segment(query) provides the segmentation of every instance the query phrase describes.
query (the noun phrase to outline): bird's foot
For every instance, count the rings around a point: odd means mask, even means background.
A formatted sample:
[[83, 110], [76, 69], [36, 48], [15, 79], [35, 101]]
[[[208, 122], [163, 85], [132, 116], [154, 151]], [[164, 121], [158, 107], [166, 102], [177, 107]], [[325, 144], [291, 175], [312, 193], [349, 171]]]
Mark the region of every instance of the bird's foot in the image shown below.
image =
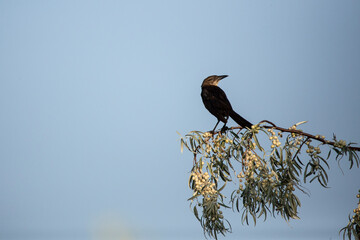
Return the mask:
[[221, 133], [225, 133], [229, 128], [227, 126], [223, 126], [221, 130]]
[[209, 131], [208, 132], [213, 136], [215, 134], [215, 130], [211, 130]]

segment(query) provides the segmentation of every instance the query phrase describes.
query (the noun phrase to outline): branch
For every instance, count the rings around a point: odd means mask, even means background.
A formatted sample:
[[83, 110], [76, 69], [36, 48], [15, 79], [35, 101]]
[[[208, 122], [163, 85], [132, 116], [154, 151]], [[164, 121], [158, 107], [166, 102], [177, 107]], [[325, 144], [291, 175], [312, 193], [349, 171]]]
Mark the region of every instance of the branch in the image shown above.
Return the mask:
[[[270, 125], [265, 125], [262, 127], [269, 129], [276, 129], [283, 132], [294, 133], [300, 135], [305, 136], [312, 139], [319, 141], [325, 144], [328, 144], [334, 146], [335, 144], [335, 142], [334, 141], [330, 141], [323, 139], [311, 134], [303, 132], [304, 131], [293, 129], [288, 129], [276, 126], [275, 124], [267, 120], [264, 120], [259, 123], [259, 124], [263, 123], [267, 123]], [[348, 149], [356, 151], [360, 151], [360, 147], [356, 147], [348, 146]], [[228, 130], [239, 129], [243, 129], [243, 127], [239, 126], [237, 127], [232, 127], [228, 128]], [[214, 135], [219, 133], [222, 131], [218, 131], [213, 133]]]

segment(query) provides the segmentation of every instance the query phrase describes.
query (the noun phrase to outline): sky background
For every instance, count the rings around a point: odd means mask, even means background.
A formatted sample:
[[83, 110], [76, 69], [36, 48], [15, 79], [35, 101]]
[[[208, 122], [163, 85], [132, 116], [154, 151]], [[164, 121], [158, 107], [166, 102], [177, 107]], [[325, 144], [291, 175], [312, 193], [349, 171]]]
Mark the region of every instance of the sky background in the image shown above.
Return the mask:
[[[205, 77], [215, 74], [230, 75], [220, 83], [236, 111], [253, 123], [266, 119], [286, 128], [306, 119], [305, 131], [330, 137], [335, 132], [340, 139], [360, 143], [360, 0], [311, 0], [216, 1], [210, 0], [186, 1], [109, 1], [52, 0], [46, 1], [0, 1], [0, 239], [204, 239], [202, 229], [189, 208], [188, 199], [192, 194], [187, 185], [189, 173], [192, 166], [192, 156], [188, 153], [181, 154], [178, 132], [184, 135], [192, 130], [208, 131], [217, 121], [204, 107], [200, 97], [201, 83]], [[298, 191], [302, 204], [299, 215], [302, 220], [293, 220], [288, 224], [279, 217], [248, 226], [240, 224], [240, 215], [228, 210], [225, 214], [233, 225], [233, 232], [225, 239], [339, 239], [338, 230], [347, 224], [348, 215], [356, 206], [357, 200], [355, 196], [360, 186], [359, 168], [349, 170], [345, 160], [342, 165], [344, 175], [332, 158], [328, 190], [313, 184], [304, 185], [311, 193], [310, 198]]]

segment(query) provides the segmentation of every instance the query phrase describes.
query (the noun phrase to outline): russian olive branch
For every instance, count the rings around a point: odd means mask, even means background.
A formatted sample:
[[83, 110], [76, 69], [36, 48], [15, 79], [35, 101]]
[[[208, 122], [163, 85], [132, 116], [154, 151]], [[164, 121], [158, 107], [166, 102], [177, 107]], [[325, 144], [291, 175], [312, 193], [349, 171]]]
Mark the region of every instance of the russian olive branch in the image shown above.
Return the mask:
[[[263, 123], [267, 123], [271, 125], [271, 126], [266, 125], [262, 126], [267, 129], [275, 129], [284, 132], [292, 133], [308, 137], [309, 138], [322, 142], [322, 143], [334, 146], [335, 143], [337, 143], [333, 141], [329, 141], [322, 138], [318, 135], [314, 135], [307, 133], [304, 132], [300, 130], [294, 129], [288, 129], [276, 126], [275, 124], [267, 120], [264, 120], [259, 123], [259, 124]], [[347, 146], [349, 150], [360, 151], [360, 147]], [[227, 129], [229, 130], [239, 129], [243, 129], [243, 128], [239, 126], [240, 127], [233, 127]], [[218, 131], [213, 134], [217, 134], [221, 132], [222, 131]], [[304, 123], [306, 122], [302, 122], [300, 123]]]
[[[291, 219], [298, 219], [297, 210], [300, 205], [300, 201], [294, 193], [295, 187], [303, 192], [301, 184], [300, 175], [304, 175], [303, 179], [305, 183], [308, 177], [313, 176], [310, 182], [316, 179], [323, 187], [327, 187], [328, 177], [323, 164], [329, 168], [327, 161], [332, 150], [337, 153], [336, 160], [340, 161], [344, 155], [349, 154], [350, 168], [352, 168], [354, 161], [359, 168], [359, 158], [356, 152], [359, 148], [351, 146], [353, 143], [346, 144], [344, 140], [337, 140], [334, 134], [334, 141], [328, 141], [322, 136], [309, 134], [297, 129], [297, 126], [306, 122], [297, 123], [288, 129], [279, 127], [269, 121], [265, 120], [249, 129], [244, 129], [240, 127], [230, 127], [226, 131], [206, 132], [193, 131], [181, 138], [181, 150], [185, 146], [194, 156], [193, 166], [189, 180], [189, 186], [193, 191], [193, 195], [190, 199], [191, 205], [195, 204], [193, 208], [194, 215], [200, 222], [205, 234], [216, 239], [219, 233], [223, 235], [231, 230], [231, 225], [224, 217], [220, 208], [230, 208], [242, 213], [241, 221], [249, 224], [248, 217], [251, 216], [254, 222], [263, 215], [266, 220], [268, 212], [272, 215], [279, 214], [287, 221]], [[258, 133], [264, 133], [268, 136], [272, 143], [270, 151], [266, 151], [260, 144], [257, 137]], [[234, 182], [237, 188], [230, 195], [229, 206], [223, 201], [226, 197], [222, 192], [226, 186], [227, 182]], [[301, 150], [306, 143], [308, 148], [305, 152], [310, 159], [302, 173], [303, 164], [299, 157]], [[326, 158], [320, 157], [320, 147], [325, 145], [332, 146]], [[311, 145], [312, 139], [321, 143], [316, 147]], [[287, 134], [283, 146], [278, 140]], [[202, 207], [202, 214], [198, 212], [197, 207]], [[239, 168], [234, 163], [240, 164]], [[235, 172], [240, 169], [239, 174]], [[234, 174], [229, 173], [231, 169]], [[238, 206], [242, 205], [242, 209]]]

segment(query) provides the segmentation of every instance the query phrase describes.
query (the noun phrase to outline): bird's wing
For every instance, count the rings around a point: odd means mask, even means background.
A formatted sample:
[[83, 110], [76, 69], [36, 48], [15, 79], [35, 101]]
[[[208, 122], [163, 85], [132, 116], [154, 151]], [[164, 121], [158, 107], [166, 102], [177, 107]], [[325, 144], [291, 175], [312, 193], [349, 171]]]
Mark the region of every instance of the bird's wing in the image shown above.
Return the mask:
[[221, 109], [222, 109], [228, 112], [229, 111], [232, 109], [231, 105], [224, 91], [220, 88], [216, 86], [211, 86], [211, 90], [210, 88], [211, 94], [209, 94], [213, 103], [214, 107]]
[[225, 123], [227, 122], [227, 118], [229, 117], [229, 113], [232, 112], [232, 107], [223, 90], [216, 86], [207, 86], [202, 88], [202, 94], [201, 92], [202, 99], [206, 108], [207, 108], [209, 112], [215, 116], [220, 120]]

